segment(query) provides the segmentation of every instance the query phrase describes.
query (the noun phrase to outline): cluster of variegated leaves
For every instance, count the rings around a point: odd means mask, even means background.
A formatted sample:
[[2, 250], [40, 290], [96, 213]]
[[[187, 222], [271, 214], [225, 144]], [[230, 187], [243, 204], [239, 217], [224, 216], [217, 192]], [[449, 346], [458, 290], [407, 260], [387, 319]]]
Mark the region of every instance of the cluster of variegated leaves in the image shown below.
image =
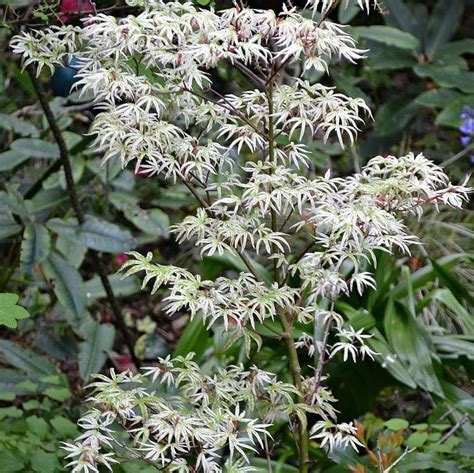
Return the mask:
[[[287, 75], [283, 84], [279, 73], [294, 63], [302, 64], [302, 74], [312, 69], [326, 71], [332, 58], [355, 61], [364, 55], [344, 28], [325, 18], [335, 2], [312, 0], [311, 6], [322, 11], [316, 19], [288, 6], [278, 16], [272, 11], [236, 7], [218, 12], [197, 9], [191, 4], [153, 0], [128, 0], [128, 5], [143, 7], [144, 13], [119, 19], [102, 14], [85, 19], [83, 27], [70, 26], [26, 33], [13, 39], [13, 49], [24, 56], [24, 63], [52, 69], [74, 57], [80, 62], [78, 87], [84, 92], [92, 92], [102, 110], [92, 126], [97, 151], [107, 159], [120, 159], [124, 166], [132, 161], [140, 172], [182, 181], [196, 197], [201, 208], [173, 228], [179, 241], [193, 239], [203, 255], [231, 253], [238, 254], [249, 269], [236, 279], [205, 280], [183, 268], [153, 264], [150, 257], [134, 253], [123, 269], [126, 275], [145, 271], [144, 283], [153, 282], [153, 293], [163, 286], [170, 288], [165, 300], [167, 313], [200, 314], [209, 327], [218, 324], [235, 340], [243, 336], [247, 352], [263, 343], [256, 326], [278, 317], [307, 325], [310, 332], [316, 319], [333, 328], [337, 342], [323, 346], [306, 333], [295, 343], [296, 348], [331, 357], [341, 352], [344, 359], [375, 355], [366, 343], [367, 335], [350, 327], [334, 309], [334, 303], [341, 295], [375, 286], [367, 267], [375, 261], [374, 250], [408, 252], [408, 246], [417, 241], [398, 218], [404, 213], [422, 214], [422, 205], [429, 203], [460, 207], [468, 188], [451, 185], [442, 170], [421, 155], [375, 157], [359, 173], [343, 180], [330, 174], [315, 176], [305, 170], [311, 154], [304, 143], [314, 138], [353, 142], [362, 121], [360, 113], [371, 114], [363, 99], [346, 97], [332, 88]], [[170, 471], [191, 471], [191, 467], [209, 471], [248, 471], [240, 462], [247, 459], [247, 452], [262, 448], [274, 419], [297, 418], [304, 426], [307, 413], [318, 414], [320, 420], [312, 428], [312, 437], [327, 447], [357, 445], [352, 424], [336, 424], [333, 395], [321, 383], [321, 374], [296, 380], [294, 385], [282, 383], [272, 374], [253, 367], [232, 366], [205, 377], [190, 357], [175, 360], [163, 359], [143, 376], [127, 373], [99, 378], [91, 402], [95, 407], [79, 423], [86, 430], [75, 445], [67, 445], [74, 471], [97, 471], [98, 465], [119, 461], [120, 455], [142, 458]], [[256, 84], [256, 89], [225, 97], [213, 89], [209, 71], [226, 60]], [[174, 388], [174, 398], [149, 393], [145, 387], [146, 374]], [[274, 283], [268, 283], [256, 269], [250, 254], [274, 270]], [[120, 424], [134, 441], [125, 445], [113, 426]], [[291, 275], [298, 275], [303, 284], [298, 289], [286, 285]], [[300, 257], [293, 257], [302, 240], [312, 243]], [[370, 0], [358, 0], [360, 7], [369, 9]], [[225, 468], [220, 459], [228, 448]], [[241, 162], [242, 149], [249, 161]], [[103, 453], [103, 448], [121, 452]]]

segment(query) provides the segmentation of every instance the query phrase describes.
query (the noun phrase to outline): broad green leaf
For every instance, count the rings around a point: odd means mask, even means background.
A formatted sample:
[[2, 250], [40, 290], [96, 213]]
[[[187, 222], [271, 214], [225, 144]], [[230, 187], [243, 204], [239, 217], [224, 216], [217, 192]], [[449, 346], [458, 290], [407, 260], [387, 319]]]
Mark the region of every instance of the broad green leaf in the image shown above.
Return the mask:
[[460, 127], [463, 121], [460, 116], [463, 109], [468, 106], [474, 107], [474, 95], [470, 95], [466, 96], [465, 95], [454, 99], [447, 104], [442, 111], [438, 115], [435, 122], [437, 125], [448, 126], [456, 129]]
[[17, 455], [10, 451], [5, 449], [0, 449], [0, 464], [2, 469], [2, 473], [12, 473], [20, 471], [24, 471], [24, 467], [25, 465], [24, 460]]
[[14, 219], [9, 213], [0, 214], [0, 240], [17, 234], [20, 232], [22, 228]]
[[468, 53], [472, 54], [472, 51], [474, 51], [474, 38], [466, 38], [456, 41], [450, 42], [444, 45], [436, 54], [436, 58], [448, 58], [454, 56], [459, 56]]
[[416, 388], [416, 384], [407, 369], [395, 355], [393, 350], [389, 345], [381, 333], [375, 328], [369, 332], [374, 336], [366, 341], [369, 347], [377, 353], [375, 356], [376, 361], [392, 375], [396, 379], [402, 383], [414, 389]]
[[0, 325], [4, 325], [10, 328], [17, 328], [17, 320], [28, 318], [29, 314], [27, 310], [21, 306], [17, 305], [19, 299], [19, 295], [8, 293], [0, 293]]
[[18, 118], [12, 115], [0, 113], [0, 128], [15, 132], [16, 133], [23, 136], [39, 137], [39, 130], [31, 123]]
[[353, 33], [357, 36], [401, 49], [414, 50], [418, 49], [420, 45], [419, 41], [416, 37], [409, 33], [390, 26], [375, 25], [366, 27], [361, 26], [352, 28]]
[[369, 49], [367, 62], [371, 70], [377, 71], [380, 70], [395, 70], [411, 68], [417, 64], [416, 59], [410, 51], [396, 48], [392, 48], [389, 55], [387, 54], [386, 47], [378, 43], [374, 43]]
[[425, 444], [428, 439], [428, 433], [424, 432], [415, 432], [410, 435], [406, 441], [406, 444], [409, 449], [418, 448]]
[[[118, 275], [114, 274], [109, 276], [109, 281], [116, 296], [119, 297], [124, 297], [139, 293], [141, 290], [141, 282], [137, 277], [131, 276], [123, 279]], [[105, 290], [99, 276], [96, 276], [85, 282], [85, 289], [88, 305], [91, 305], [96, 299], [105, 298], [106, 296]]]
[[168, 238], [169, 235], [168, 230], [170, 223], [168, 215], [166, 213], [159, 209], [144, 210], [139, 208], [130, 208], [124, 212], [125, 217], [139, 229], [145, 233], [158, 237]]
[[446, 106], [451, 102], [456, 99], [460, 98], [463, 95], [459, 92], [454, 90], [448, 89], [436, 89], [424, 92], [418, 96], [415, 100], [416, 103], [427, 107], [438, 107], [442, 108]]
[[57, 144], [35, 138], [22, 138], [14, 141], [11, 145], [11, 149], [18, 151], [31, 157], [40, 158], [60, 158], [59, 149]]
[[474, 72], [472, 72], [461, 70], [457, 67], [450, 66], [446, 67], [424, 64], [414, 66], [414, 70], [417, 75], [421, 77], [430, 77], [441, 86], [452, 89], [453, 88], [458, 89], [468, 94], [474, 94]]
[[72, 422], [67, 418], [62, 416], [55, 416], [50, 422], [53, 427], [60, 436], [64, 439], [73, 438], [78, 434], [78, 430], [76, 424]]
[[55, 366], [45, 358], [40, 356], [36, 353], [8, 340], [0, 340], [0, 354], [5, 363], [22, 371], [35, 378], [42, 375], [50, 375], [57, 374], [57, 370]]
[[440, 397], [444, 396], [438, 379], [435, 373], [431, 358], [431, 351], [427, 343], [427, 336], [423, 328], [404, 306], [390, 299], [387, 305], [384, 318], [384, 325], [386, 336], [398, 357], [406, 366], [413, 379], [419, 386], [428, 391], [435, 393]]
[[71, 397], [71, 393], [69, 389], [65, 387], [57, 386], [59, 387], [51, 387], [44, 390], [44, 395], [48, 396], [50, 398], [59, 402], [63, 402]]
[[37, 223], [28, 223], [25, 227], [20, 255], [20, 260], [22, 264], [22, 270], [25, 274], [30, 275], [34, 272], [35, 266], [43, 261], [49, 253], [50, 249], [50, 239], [48, 231], [44, 225]]
[[47, 422], [42, 418], [35, 415], [33, 415], [26, 418], [25, 421], [27, 423], [29, 430], [35, 434], [35, 435], [41, 439], [43, 439], [49, 430], [49, 426]]
[[385, 422], [384, 421], [384, 426], [385, 426], [390, 430], [395, 431], [407, 429], [409, 427], [409, 423], [407, 420], [399, 418], [393, 418]]
[[349, 4], [342, 2], [338, 8], [338, 22], [341, 24], [347, 24], [353, 20], [357, 15], [361, 11], [358, 5], [354, 3]]
[[429, 22], [425, 48], [425, 53], [430, 60], [434, 57], [436, 53], [442, 46], [448, 42], [458, 29], [462, 14], [464, 10], [465, 4], [464, 0], [451, 0], [447, 2], [444, 0], [438, 0]]
[[81, 238], [75, 238], [62, 234], [57, 237], [56, 243], [56, 248], [75, 268], [79, 268], [81, 265], [87, 252], [87, 248], [85, 244]]
[[199, 361], [205, 351], [210, 345], [211, 339], [206, 329], [201, 316], [197, 315], [193, 320], [188, 323], [184, 331], [181, 335], [177, 345], [173, 354], [174, 357], [182, 355], [184, 356], [191, 352], [196, 353], [196, 361]]
[[107, 358], [106, 352], [112, 349], [115, 336], [115, 329], [112, 325], [106, 324], [101, 324], [93, 320], [87, 320], [81, 327], [81, 332], [85, 341], [80, 344], [79, 361], [79, 370], [81, 378], [85, 381], [89, 380], [91, 375], [100, 372]]
[[113, 253], [129, 251], [134, 247], [134, 241], [129, 231], [120, 228], [119, 226], [93, 216], [87, 216], [86, 221], [80, 227], [80, 232], [83, 237], [87, 247], [99, 251]]
[[391, 26], [407, 32], [421, 39], [420, 33], [422, 30], [415, 16], [403, 0], [384, 0], [383, 5], [388, 10], [388, 14], [383, 17], [388, 26]]
[[8, 171], [19, 165], [25, 161], [29, 159], [29, 155], [14, 149], [10, 149], [10, 150], [0, 153], [0, 171]]
[[419, 107], [415, 102], [406, 99], [405, 97], [395, 96], [382, 105], [377, 112], [375, 122], [376, 120], [376, 128], [375, 130], [377, 135], [389, 135], [400, 132], [406, 128], [414, 117]]
[[59, 466], [57, 457], [55, 453], [48, 453], [43, 450], [39, 449], [33, 452], [31, 456], [31, 466], [34, 471], [40, 473], [53, 473], [56, 471], [56, 467]]
[[82, 279], [76, 268], [56, 252], [51, 252], [45, 261], [41, 265], [41, 266], [47, 277], [53, 280], [54, 286], [54, 291], [59, 301], [66, 311], [69, 316], [70, 323], [76, 328], [82, 320], [86, 311], [86, 298]]

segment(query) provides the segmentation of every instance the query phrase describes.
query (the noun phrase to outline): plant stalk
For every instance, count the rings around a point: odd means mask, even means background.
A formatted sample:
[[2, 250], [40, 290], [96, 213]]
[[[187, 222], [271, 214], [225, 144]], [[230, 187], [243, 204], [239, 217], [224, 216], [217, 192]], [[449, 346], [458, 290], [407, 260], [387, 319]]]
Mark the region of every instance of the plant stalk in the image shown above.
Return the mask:
[[[74, 213], [79, 224], [82, 225], [85, 221], [85, 214], [79, 199], [74, 181], [73, 176], [69, 152], [65, 142], [64, 138], [50, 107], [46, 93], [32, 66], [30, 64], [27, 69], [38, 97], [41, 106], [49, 124], [52, 133], [60, 151], [60, 161], [64, 170], [68, 193]], [[106, 267], [102, 255], [96, 252], [98, 264], [97, 267], [98, 273], [105, 291], [116, 322], [117, 327], [121, 333], [128, 348], [131, 357], [137, 369], [140, 369], [140, 362], [134, 351], [134, 346], [132, 338], [125, 323], [120, 306], [116, 298], [109, 280]]]

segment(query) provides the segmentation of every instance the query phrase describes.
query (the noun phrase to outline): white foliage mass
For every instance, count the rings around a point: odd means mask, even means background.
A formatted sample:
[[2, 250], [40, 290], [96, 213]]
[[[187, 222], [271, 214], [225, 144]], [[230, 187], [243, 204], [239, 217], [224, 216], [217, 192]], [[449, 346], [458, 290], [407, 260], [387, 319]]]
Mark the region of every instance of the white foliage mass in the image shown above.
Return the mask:
[[[349, 97], [321, 84], [308, 81], [307, 71], [328, 71], [332, 60], [356, 61], [365, 55], [345, 28], [327, 19], [334, 0], [312, 0], [307, 4], [316, 13], [312, 19], [289, 5], [278, 15], [271, 11], [236, 7], [218, 12], [196, 8], [192, 3], [156, 0], [127, 0], [129, 5], [143, 8], [141, 14], [118, 18], [103, 14], [85, 17], [83, 27], [65, 26], [23, 33], [12, 40], [13, 51], [22, 55], [24, 64], [52, 70], [74, 58], [78, 59], [79, 91], [93, 94], [100, 112], [91, 127], [95, 148], [105, 160], [120, 160], [123, 166], [131, 163], [142, 173], [184, 183], [200, 204], [195, 214], [171, 227], [179, 243], [192, 239], [202, 256], [230, 254], [241, 259], [244, 270], [234, 279], [223, 277], [208, 281], [184, 268], [152, 263], [151, 257], [133, 253], [122, 269], [124, 276], [144, 272], [143, 285], [152, 284], [152, 293], [163, 290], [166, 313], [200, 315], [207, 327], [221, 328], [232, 344], [242, 338], [247, 355], [264, 344], [256, 326], [280, 320], [290, 348], [351, 361], [376, 355], [366, 342], [370, 335], [354, 330], [333, 307], [340, 296], [376, 287], [369, 268], [376, 263], [375, 251], [406, 252], [418, 241], [402, 221], [406, 213], [422, 217], [424, 205], [460, 207], [471, 189], [451, 184], [443, 170], [421, 155], [374, 157], [358, 173], [344, 179], [330, 174], [317, 176], [311, 169], [311, 140], [335, 140], [342, 146], [353, 143], [371, 111], [362, 99]], [[174, 472], [254, 471], [247, 463], [250, 455], [260, 454], [273, 422], [296, 418], [304, 426], [309, 412], [321, 419], [310, 427], [311, 437], [325, 448], [359, 446], [352, 424], [337, 424], [333, 397], [320, 374], [304, 378], [298, 370], [293, 372], [293, 384], [282, 383], [276, 376], [253, 367], [231, 366], [209, 375], [202, 372], [191, 356], [163, 360], [140, 376], [129, 373], [102, 375], [92, 384], [91, 411], [79, 422], [84, 431], [75, 444], [65, 445], [73, 472], [97, 472], [100, 465], [110, 468], [117, 461], [116, 449]], [[226, 63], [240, 71], [254, 86], [248, 90], [223, 96], [213, 86], [210, 71]], [[287, 331], [294, 319], [309, 327], [318, 319], [335, 332], [334, 343], [322, 345], [305, 332], [295, 343]], [[358, 0], [357, 4], [366, 11], [377, 2]], [[290, 287], [288, 278], [298, 275], [301, 287]], [[260, 272], [274, 269], [271, 283]], [[157, 391], [148, 385], [158, 380], [164, 385]], [[303, 254], [300, 249], [303, 239], [307, 246]], [[324, 309], [323, 301], [329, 301], [330, 309]], [[123, 444], [123, 431], [129, 435]]]

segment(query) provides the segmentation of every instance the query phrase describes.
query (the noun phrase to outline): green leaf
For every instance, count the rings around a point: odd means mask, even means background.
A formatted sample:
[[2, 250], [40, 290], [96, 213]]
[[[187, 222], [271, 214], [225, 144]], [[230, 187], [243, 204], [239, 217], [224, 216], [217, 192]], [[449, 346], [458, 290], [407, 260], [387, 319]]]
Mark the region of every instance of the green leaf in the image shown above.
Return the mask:
[[100, 324], [93, 320], [88, 320], [82, 325], [81, 330], [82, 335], [85, 341], [80, 344], [79, 361], [79, 369], [81, 378], [85, 381], [89, 380], [90, 376], [99, 372], [102, 368], [106, 360], [107, 356], [106, 352], [112, 349], [115, 336], [115, 330], [113, 326], [108, 324]]
[[30, 275], [34, 272], [35, 266], [43, 261], [47, 256], [50, 250], [50, 239], [48, 231], [44, 225], [37, 223], [28, 223], [25, 227], [20, 255], [20, 260], [22, 264], [22, 270], [25, 274]]
[[431, 262], [435, 273], [438, 277], [443, 285], [447, 286], [455, 296], [459, 299], [463, 299], [469, 303], [469, 304], [474, 305], [474, 299], [464, 285], [457, 279], [455, 275], [446, 268], [439, 264], [436, 260], [432, 260]]
[[40, 158], [52, 159], [52, 158], [56, 159], [60, 157], [59, 149], [57, 144], [35, 138], [22, 138], [14, 141], [11, 145], [11, 149], [27, 155], [31, 157]]
[[47, 277], [53, 280], [54, 284], [54, 291], [59, 301], [66, 311], [70, 318], [70, 322], [75, 328], [81, 322], [86, 312], [86, 297], [83, 282], [78, 270], [56, 252], [51, 252], [45, 261], [40, 265]]
[[125, 217], [139, 229], [145, 233], [158, 237], [168, 238], [169, 235], [168, 230], [170, 223], [168, 215], [166, 213], [159, 209], [144, 210], [139, 208], [131, 208], [124, 213]]
[[17, 234], [21, 231], [22, 227], [18, 224], [10, 214], [6, 213], [0, 215], [0, 240]]
[[374, 336], [367, 340], [368, 346], [378, 354], [374, 356], [379, 364], [384, 368], [396, 379], [402, 383], [414, 389], [416, 388], [416, 384], [408, 371], [398, 358], [394, 356], [393, 350], [380, 332], [375, 328], [369, 332]]
[[449, 309], [457, 317], [462, 324], [464, 324], [469, 333], [474, 334], [474, 320], [472, 316], [456, 298], [450, 290], [446, 288], [439, 289], [435, 289], [424, 298], [420, 303], [423, 308], [431, 301], [436, 301]]
[[29, 155], [17, 150], [11, 149], [10, 150], [0, 153], [0, 171], [8, 171], [19, 165], [25, 161], [29, 159]]
[[[116, 296], [120, 297], [124, 297], [139, 293], [141, 289], [141, 283], [138, 278], [133, 276], [123, 279], [118, 275], [114, 274], [109, 276], [109, 281]], [[99, 276], [96, 276], [85, 282], [85, 289], [88, 305], [91, 305], [96, 299], [105, 298], [106, 296], [105, 290]]]
[[119, 226], [93, 216], [87, 216], [86, 221], [80, 226], [80, 232], [83, 237], [87, 247], [99, 251], [112, 253], [130, 251], [134, 246], [134, 241], [130, 233], [126, 230], [121, 229]]
[[[436, 274], [431, 263], [411, 274], [411, 283], [415, 291], [425, 286], [436, 278]], [[456, 254], [448, 255], [437, 260], [436, 261], [439, 265], [446, 269], [450, 269], [460, 262], [474, 258], [474, 256], [466, 253], [458, 253]], [[407, 281], [403, 280], [386, 295], [391, 296], [395, 299], [398, 299], [406, 296], [407, 292]]]
[[467, 106], [474, 107], [474, 95], [464, 95], [453, 100], [448, 103], [437, 117], [435, 121], [436, 125], [448, 126], [456, 129], [460, 127], [463, 121], [460, 116], [463, 109]]
[[444, 107], [454, 100], [462, 97], [461, 93], [457, 91], [448, 89], [437, 89], [424, 92], [418, 96], [415, 100], [416, 103], [423, 106], [436, 108], [437, 107], [443, 108]]
[[425, 444], [428, 438], [429, 434], [425, 432], [415, 432], [410, 435], [406, 441], [406, 444], [409, 449], [418, 448]]
[[31, 456], [31, 465], [32, 469], [36, 472], [43, 473], [54, 473], [58, 464], [58, 460], [56, 454], [52, 453], [48, 453], [42, 450], [35, 450]]
[[416, 103], [401, 96], [395, 96], [382, 105], [378, 110], [376, 116], [376, 135], [389, 135], [401, 132], [406, 128], [414, 117], [419, 107]]
[[60, 436], [65, 439], [74, 438], [78, 433], [77, 425], [65, 417], [59, 416], [55, 416], [50, 422], [53, 427]]
[[398, 418], [394, 418], [384, 422], [384, 425], [390, 430], [395, 431], [404, 430], [408, 428], [409, 426], [409, 422], [404, 419]]
[[26, 418], [25, 421], [27, 423], [29, 430], [35, 434], [38, 438], [43, 439], [46, 435], [49, 429], [49, 425], [44, 419], [39, 417], [35, 415], [33, 415]]
[[19, 471], [24, 471], [25, 464], [23, 459], [18, 455], [10, 451], [1, 449], [0, 452], [0, 464], [2, 469], [2, 473], [11, 473]]
[[50, 398], [59, 402], [63, 402], [71, 397], [71, 393], [69, 389], [65, 387], [50, 387], [50, 388], [45, 389], [44, 394]]
[[463, 13], [465, 4], [464, 0], [451, 0], [447, 2], [444, 0], [438, 0], [429, 22], [425, 48], [425, 52], [430, 61], [435, 56], [437, 51], [445, 44], [446, 44], [459, 28], [459, 24]]
[[20, 135], [26, 136], [39, 137], [39, 131], [32, 123], [23, 120], [11, 115], [0, 113], [0, 128], [10, 131], [12, 131]]
[[474, 72], [465, 71], [461, 70], [457, 67], [451, 66], [445, 67], [426, 64], [414, 66], [414, 70], [417, 75], [421, 77], [430, 77], [441, 86], [451, 89], [454, 88], [458, 89], [468, 94], [474, 94]]
[[391, 46], [402, 49], [415, 50], [420, 47], [419, 41], [416, 37], [409, 33], [390, 26], [375, 25], [366, 27], [361, 26], [352, 28], [353, 33], [357, 36]]
[[174, 352], [173, 356], [184, 356], [191, 352], [196, 352], [196, 361], [199, 361], [205, 351], [210, 345], [211, 339], [206, 329], [201, 316], [197, 315], [193, 320], [188, 323], [179, 340]]
[[423, 328], [404, 306], [389, 299], [386, 309], [384, 319], [384, 324], [385, 332], [390, 343], [398, 357], [407, 367], [408, 371], [417, 385], [428, 391], [433, 392], [442, 397], [444, 397], [439, 381], [435, 374], [431, 358], [431, 351], [427, 343], [427, 336]]
[[347, 24], [353, 20], [357, 15], [361, 11], [359, 6], [355, 3], [349, 4], [343, 2], [339, 5], [338, 10], [338, 22], [342, 24]]
[[45, 358], [40, 356], [36, 353], [8, 340], [0, 340], [0, 354], [5, 363], [14, 367], [26, 373], [36, 379], [40, 376], [57, 374], [57, 370], [55, 366]]
[[384, 16], [384, 19], [388, 26], [392, 26], [404, 31], [408, 32], [417, 37], [421, 40], [423, 38], [420, 35], [421, 28], [416, 18], [405, 3], [401, 0], [384, 0], [383, 3], [384, 7], [388, 10], [388, 15]]
[[28, 311], [24, 308], [18, 305], [19, 296], [15, 294], [7, 293], [0, 293], [0, 325], [4, 325], [10, 328], [17, 328], [17, 320], [25, 319], [29, 317]]

